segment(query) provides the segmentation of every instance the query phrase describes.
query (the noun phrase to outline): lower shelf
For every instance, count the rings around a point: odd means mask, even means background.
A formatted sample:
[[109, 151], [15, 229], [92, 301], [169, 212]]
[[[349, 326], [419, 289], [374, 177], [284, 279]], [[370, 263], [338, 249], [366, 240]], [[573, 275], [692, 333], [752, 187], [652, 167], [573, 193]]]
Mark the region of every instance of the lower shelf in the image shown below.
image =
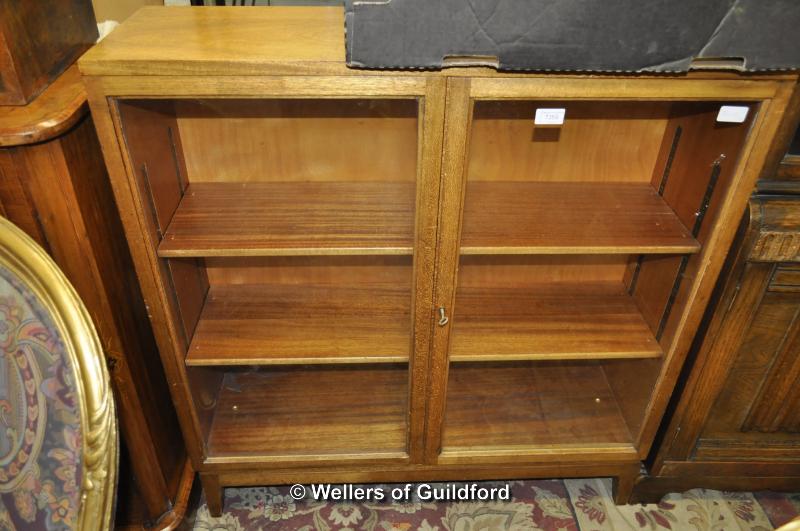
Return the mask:
[[310, 363], [408, 362], [411, 337], [411, 293], [405, 286], [333, 286], [258, 284], [213, 285], [209, 292], [186, 356], [188, 366], [248, 365]]
[[554, 284], [515, 289], [507, 288], [458, 288], [450, 348], [450, 361], [484, 361], [645, 358], [662, 356], [662, 350], [633, 300], [627, 293], [622, 282], [596, 282], [571, 285]]
[[578, 445], [631, 444], [632, 438], [600, 363], [569, 363], [524, 363], [490, 364], [483, 363], [453, 364], [449, 371], [446, 408], [442, 440], [443, 452], [487, 448], [498, 449], [516, 447], [544, 447], [556, 445]]
[[249, 372], [230, 372], [226, 373], [219, 393], [207, 443], [209, 458], [263, 456], [265, 460], [319, 460], [329, 456], [340, 459], [344, 456], [403, 458], [406, 454], [406, 427], [408, 392], [408, 370], [406, 365], [294, 367]]

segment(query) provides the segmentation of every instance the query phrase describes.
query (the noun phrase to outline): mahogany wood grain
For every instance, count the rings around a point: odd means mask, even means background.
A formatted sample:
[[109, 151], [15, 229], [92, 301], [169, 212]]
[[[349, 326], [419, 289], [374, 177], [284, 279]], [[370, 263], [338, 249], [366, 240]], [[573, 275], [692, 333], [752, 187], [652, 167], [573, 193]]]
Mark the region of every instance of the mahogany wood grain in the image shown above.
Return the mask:
[[680, 265], [683, 258], [681, 255], [653, 255], [642, 257], [636, 282], [633, 288], [632, 296], [645, 320], [655, 334], [658, 331], [661, 321], [664, 316]]
[[617, 283], [625, 281], [626, 270], [631, 256], [615, 254], [607, 255], [572, 255], [462, 255], [459, 260], [458, 281], [457, 290], [464, 288], [533, 288], [552, 283], [558, 283], [563, 285], [598, 282], [603, 283]]
[[[757, 112], [756, 106], [750, 106], [746, 122], [737, 125], [716, 122], [719, 104], [708, 102], [674, 103], [670, 120], [664, 135], [661, 158], [668, 156], [676, 128], [680, 127], [682, 131], [670, 166], [663, 193], [664, 200], [674, 211], [683, 224], [690, 229], [694, 226], [710, 181], [714, 163], [718, 161], [720, 170], [716, 187], [720, 190], [713, 195], [701, 232], [697, 235], [699, 242], [705, 242], [710, 229], [714, 226], [713, 216], [726, 188], [735, 174], [741, 148], [750, 130], [750, 126]], [[657, 190], [663, 182], [666, 160], [663, 165], [656, 165], [652, 175], [652, 184]]]
[[398, 255], [335, 255], [331, 256], [280, 256], [258, 257], [209, 257], [202, 259], [210, 285], [245, 284], [269, 284], [331, 286], [335, 287], [343, 285], [403, 287], [411, 292], [413, 257]]
[[[573, 180], [587, 182], [649, 182], [669, 114], [669, 102], [563, 101], [477, 101], [472, 122], [468, 176], [469, 180], [516, 181], [550, 181]], [[560, 126], [534, 126], [534, 116], [537, 107], [566, 109], [565, 123]]]
[[159, 247], [159, 256], [166, 257], [207, 256], [251, 256], [329, 254], [411, 254], [414, 240], [414, 183], [373, 182], [288, 182], [266, 183], [193, 183], [189, 185]]
[[329, 286], [313, 285], [245, 284], [212, 286], [187, 353], [186, 364], [191, 365], [256, 365], [267, 364], [408, 362], [411, 343], [411, 291], [408, 283], [404, 286]]
[[179, 155], [181, 151], [177, 123], [174, 116], [173, 102], [158, 100], [148, 101], [121, 101], [116, 105], [123, 124], [124, 142], [130, 157], [131, 169], [139, 174], [138, 186], [140, 192], [147, 202], [147, 209], [152, 211], [159, 239], [168, 225], [185, 191], [185, 178], [186, 170]]
[[[200, 433], [200, 441], [204, 443], [211, 432], [211, 428], [215, 412], [215, 408], [225, 373], [214, 368], [202, 367], [193, 367], [186, 370], [189, 390], [193, 406], [198, 418], [198, 426]], [[202, 466], [198, 464], [197, 469], [202, 470]]]
[[379, 175], [380, 181], [414, 181], [416, 176], [418, 137], [418, 101], [414, 99], [178, 99], [174, 104], [190, 182], [329, 181], [372, 181]]
[[632, 434], [638, 433], [646, 419], [647, 409], [652, 398], [655, 386], [664, 367], [664, 357], [660, 358], [630, 359], [611, 360], [603, 364], [603, 371], [610, 387], [616, 399], [620, 412]]
[[662, 352], [652, 333], [621, 282], [615, 282], [577, 284], [557, 283], [521, 288], [458, 288], [456, 296], [457, 309], [452, 318], [450, 348], [450, 361], [550, 360], [660, 357]]
[[406, 453], [406, 423], [408, 407], [408, 371], [406, 366], [363, 366], [365, 367], [295, 368], [245, 373], [227, 373], [218, 399], [213, 426], [208, 442], [209, 455], [213, 457], [228, 455], [258, 455], [269, 462], [336, 459], [337, 455], [354, 455], [376, 458], [402, 458]]
[[194, 259], [177, 259], [168, 261], [169, 277], [180, 314], [181, 322], [187, 343], [192, 336], [200, 316], [209, 288], [209, 283], [202, 261]]
[[560, 182], [486, 182], [473, 180], [467, 183], [460, 250], [462, 254], [571, 254], [693, 253], [699, 251], [699, 245], [669, 207], [648, 184]]
[[442, 443], [444, 453], [458, 449], [526, 447], [562, 445], [566, 448], [583, 445], [616, 444], [630, 445], [631, 437], [604, 376], [601, 366], [591, 363], [558, 364], [544, 363], [516, 364], [455, 364], [450, 368]]

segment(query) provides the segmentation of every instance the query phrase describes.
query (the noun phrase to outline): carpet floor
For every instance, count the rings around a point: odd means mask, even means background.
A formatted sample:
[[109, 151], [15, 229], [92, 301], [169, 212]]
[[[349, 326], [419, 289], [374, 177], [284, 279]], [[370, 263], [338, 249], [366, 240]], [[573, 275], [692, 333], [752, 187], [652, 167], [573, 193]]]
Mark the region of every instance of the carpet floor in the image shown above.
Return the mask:
[[296, 501], [290, 494], [290, 487], [226, 488], [224, 513], [219, 519], [211, 517], [203, 501], [199, 507], [194, 524], [194, 530], [225, 531], [255, 530], [330, 531], [358, 530], [363, 531], [493, 531], [562, 530], [602, 531], [611, 530], [664, 530], [723, 531], [732, 530], [751, 531], [772, 530], [800, 514], [800, 494], [760, 493], [736, 493], [699, 489], [666, 496], [659, 504], [617, 506], [611, 501], [611, 480], [594, 479], [513, 481], [500, 483], [484, 482], [478, 484], [486, 488], [510, 485], [508, 501], [456, 501], [435, 503], [413, 497], [407, 503], [390, 502], [393, 485], [379, 486], [387, 499], [382, 501], [336, 502], [317, 501], [308, 487], [306, 497]]

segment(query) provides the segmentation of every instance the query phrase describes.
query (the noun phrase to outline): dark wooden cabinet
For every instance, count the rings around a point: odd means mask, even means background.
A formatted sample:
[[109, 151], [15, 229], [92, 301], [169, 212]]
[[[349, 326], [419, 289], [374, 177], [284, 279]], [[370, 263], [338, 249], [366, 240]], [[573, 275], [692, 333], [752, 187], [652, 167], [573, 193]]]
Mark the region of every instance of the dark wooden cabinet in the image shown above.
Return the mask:
[[87, 49], [94, 43], [98, 36], [91, 0], [55, 0], [44, 2], [25, 0], [0, 1], [0, 105], [26, 105], [47, 87]]
[[[800, 486], [800, 181], [799, 132], [790, 143], [788, 134], [781, 135], [791, 147], [777, 168], [761, 180], [752, 198], [706, 316], [706, 330], [696, 339], [693, 355], [684, 370], [684, 383], [673, 399], [672, 415], [668, 416], [647, 470], [635, 485], [632, 500], [652, 501], [669, 492], [701, 487], [735, 490], [798, 490]], [[795, 95], [794, 109], [787, 114], [783, 128], [790, 131], [799, 118], [798, 99]], [[779, 141], [774, 151], [786, 152]]]

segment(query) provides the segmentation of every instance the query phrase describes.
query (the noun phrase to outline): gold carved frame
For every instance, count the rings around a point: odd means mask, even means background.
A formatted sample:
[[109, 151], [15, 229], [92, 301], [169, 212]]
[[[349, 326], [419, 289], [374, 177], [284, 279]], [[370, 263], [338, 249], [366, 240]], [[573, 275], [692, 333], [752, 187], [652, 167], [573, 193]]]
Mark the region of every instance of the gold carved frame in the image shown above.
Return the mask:
[[88, 312], [72, 286], [50, 257], [28, 236], [5, 218], [0, 217], [0, 263], [25, 283], [48, 313], [64, 344], [64, 350], [75, 370], [76, 396], [81, 420], [83, 453], [81, 495], [78, 517], [78, 530], [110, 529], [112, 524], [118, 459], [118, 441], [114, 402], [102, 347]]

